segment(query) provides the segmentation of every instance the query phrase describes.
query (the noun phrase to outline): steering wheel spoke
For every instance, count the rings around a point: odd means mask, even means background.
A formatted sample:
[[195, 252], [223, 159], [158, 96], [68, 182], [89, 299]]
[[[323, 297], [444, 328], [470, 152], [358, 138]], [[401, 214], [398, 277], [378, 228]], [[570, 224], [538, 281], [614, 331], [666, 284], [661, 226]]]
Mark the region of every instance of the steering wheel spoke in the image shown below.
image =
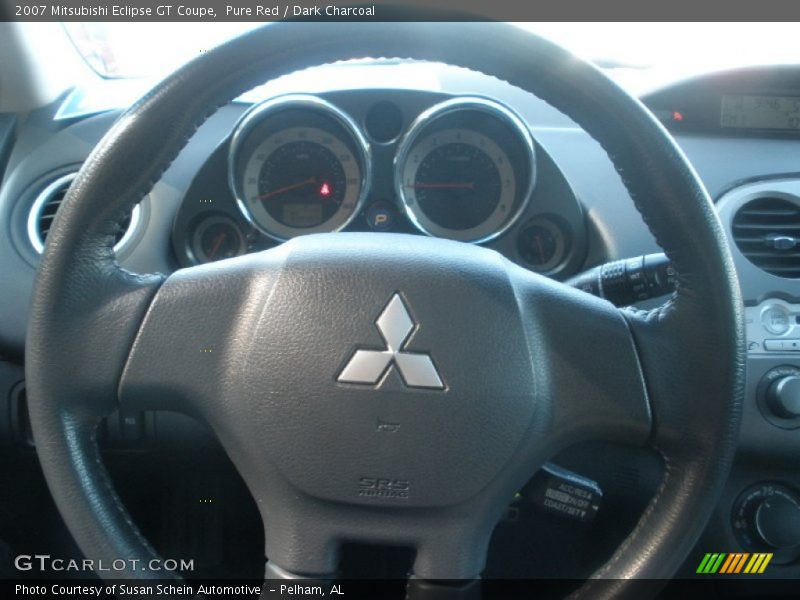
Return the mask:
[[574, 442], [601, 440], [638, 444], [648, 441], [651, 429], [651, 417], [645, 380], [631, 331], [622, 313], [608, 302], [545, 278], [517, 270], [515, 282], [531, 351], [532, 368], [536, 374], [534, 380], [543, 388], [537, 391], [538, 410], [544, 413], [541, 420], [542, 429], [533, 435], [548, 437], [546, 447], [552, 452]]
[[120, 400], [126, 407], [141, 410], [174, 410], [211, 420], [218, 411], [224, 411], [235, 392], [234, 384], [242, 363], [247, 357], [243, 354], [263, 307], [261, 299], [267, 297], [277, 275], [268, 255], [263, 253], [180, 270], [168, 278], [161, 287], [152, 302], [131, 350], [120, 384]]
[[[136, 333], [151, 300], [162, 280], [159, 276], [139, 277], [117, 269], [87, 273], [77, 282], [73, 280], [59, 289], [48, 289], [52, 302], [34, 306], [30, 334], [34, 342], [28, 345], [28, 389], [34, 395], [58, 392], [61, 406], [70, 412], [79, 413], [84, 417], [104, 417], [117, 409], [117, 385]], [[50, 381], [57, 389], [39, 389], [40, 381]], [[47, 377], [39, 376], [38, 370], [47, 370]], [[65, 264], [64, 269], [73, 270], [74, 266]]]

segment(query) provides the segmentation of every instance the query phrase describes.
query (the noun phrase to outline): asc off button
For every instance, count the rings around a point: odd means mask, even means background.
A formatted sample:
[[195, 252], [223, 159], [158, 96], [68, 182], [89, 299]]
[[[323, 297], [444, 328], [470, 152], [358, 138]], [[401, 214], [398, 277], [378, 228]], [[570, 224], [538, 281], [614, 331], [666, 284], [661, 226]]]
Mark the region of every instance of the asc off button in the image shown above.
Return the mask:
[[800, 339], [769, 339], [764, 341], [764, 347], [766, 351], [793, 352], [800, 352]]
[[788, 331], [791, 325], [788, 312], [783, 307], [774, 304], [764, 308], [761, 314], [761, 319], [763, 327], [770, 333], [774, 335], [782, 335]]

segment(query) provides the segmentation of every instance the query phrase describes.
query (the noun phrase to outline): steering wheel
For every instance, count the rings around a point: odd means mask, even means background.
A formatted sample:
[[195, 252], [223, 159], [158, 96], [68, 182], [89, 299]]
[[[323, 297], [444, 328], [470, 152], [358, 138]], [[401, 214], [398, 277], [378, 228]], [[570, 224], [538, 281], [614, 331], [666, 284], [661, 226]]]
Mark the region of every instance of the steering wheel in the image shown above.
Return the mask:
[[[215, 432], [254, 496], [264, 522], [269, 574], [325, 577], [335, 573], [341, 542], [391, 543], [415, 548], [414, 576], [424, 579], [471, 579], [481, 573], [491, 532], [516, 491], [558, 450], [582, 440], [607, 440], [653, 446], [664, 456], [665, 478], [634, 530], [578, 593], [597, 597], [593, 579], [615, 579], [601, 593], [612, 596], [630, 591], [631, 579], [672, 577], [700, 535], [727, 477], [738, 433], [743, 385], [743, 319], [737, 279], [722, 229], [705, 189], [671, 138], [647, 110], [595, 68], [545, 40], [508, 24], [371, 23], [276, 23], [244, 35], [201, 56], [171, 75], [124, 113], [85, 162], [49, 234], [36, 281], [27, 340], [26, 374], [34, 439], [46, 479], [65, 522], [87, 558], [138, 560], [115, 577], [155, 577], [145, 566], [156, 555], [113, 490], [98, 451], [94, 430], [102, 417], [117, 409], [182, 411], [205, 421]], [[112, 247], [121, 215], [143, 198], [199, 126], [214, 110], [261, 82], [313, 65], [373, 56], [439, 61], [493, 75], [544, 99], [573, 119], [604, 147], [644, 219], [677, 270], [677, 293], [652, 312], [624, 309], [520, 268], [489, 249], [446, 240], [394, 234], [324, 234], [299, 237], [271, 250], [163, 275], [130, 273], [117, 265]], [[375, 427], [378, 420], [400, 424], [391, 435]]]

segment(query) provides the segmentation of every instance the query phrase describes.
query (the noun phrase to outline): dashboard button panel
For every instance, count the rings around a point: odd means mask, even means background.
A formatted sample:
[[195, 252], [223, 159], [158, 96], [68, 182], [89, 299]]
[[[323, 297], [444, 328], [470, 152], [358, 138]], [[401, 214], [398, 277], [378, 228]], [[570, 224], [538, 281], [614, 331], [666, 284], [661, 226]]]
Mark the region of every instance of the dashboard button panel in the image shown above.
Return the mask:
[[800, 304], [793, 304], [777, 298], [770, 298], [755, 306], [749, 306], [745, 308], [746, 331], [748, 354], [779, 353], [800, 353], [800, 325], [798, 321], [800, 317]]
[[793, 338], [791, 339], [768, 339], [764, 341], [764, 348], [766, 351], [789, 352], [800, 352], [800, 339]]

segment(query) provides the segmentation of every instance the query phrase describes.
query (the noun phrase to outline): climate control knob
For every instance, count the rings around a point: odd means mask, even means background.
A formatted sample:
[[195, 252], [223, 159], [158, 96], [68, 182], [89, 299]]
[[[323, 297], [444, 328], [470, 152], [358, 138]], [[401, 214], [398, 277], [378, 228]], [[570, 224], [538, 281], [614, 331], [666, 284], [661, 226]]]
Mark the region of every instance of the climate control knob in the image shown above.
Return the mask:
[[764, 552], [773, 553], [772, 564], [780, 565], [795, 562], [800, 556], [800, 495], [795, 488], [780, 482], [764, 482], [752, 486], [743, 491], [736, 500], [732, 513], [732, 524], [733, 532], [741, 548], [749, 552]]
[[786, 549], [800, 546], [800, 507], [796, 497], [778, 493], [761, 500], [756, 508], [755, 513], [754, 525], [759, 538], [768, 546], [778, 549]]

